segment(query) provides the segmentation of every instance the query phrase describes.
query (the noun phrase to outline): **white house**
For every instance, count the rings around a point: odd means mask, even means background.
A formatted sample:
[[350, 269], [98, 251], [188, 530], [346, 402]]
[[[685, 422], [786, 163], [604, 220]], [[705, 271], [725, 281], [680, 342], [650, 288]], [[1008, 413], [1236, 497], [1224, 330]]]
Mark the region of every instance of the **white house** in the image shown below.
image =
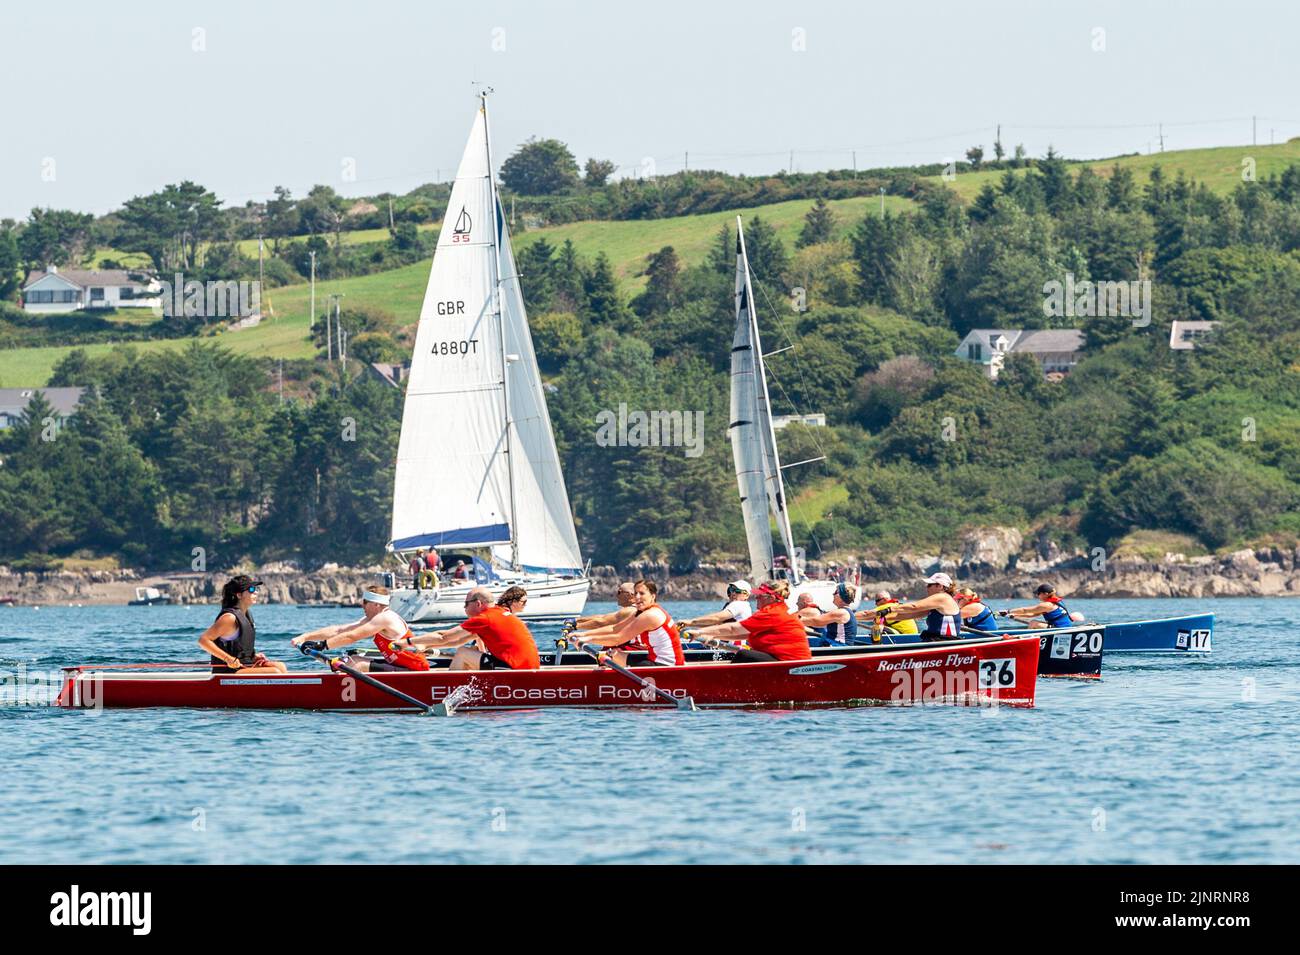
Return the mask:
[[973, 329], [960, 343], [955, 353], [959, 358], [982, 365], [988, 377], [996, 379], [1002, 368], [1008, 354], [1019, 353], [1030, 354], [1038, 361], [1046, 376], [1061, 376], [1069, 373], [1078, 362], [1084, 341], [1082, 332], [1074, 329], [1056, 330]]
[[144, 272], [121, 270], [63, 270], [51, 265], [47, 271], [33, 270], [21, 292], [24, 311], [39, 313], [64, 313], [84, 309], [134, 308], [160, 308], [162, 286], [156, 278]]
[[1175, 321], [1171, 322], [1170, 349], [1183, 350], [1194, 349], [1198, 341], [1208, 336], [1221, 323], [1214, 321]]
[[11, 427], [21, 419], [35, 393], [41, 392], [53, 408], [58, 417], [58, 422], [61, 427], [75, 412], [85, 391], [83, 387], [56, 387], [52, 388], [0, 388], [0, 429]]
[[827, 425], [826, 415], [822, 413], [808, 413], [804, 414], [778, 415], [772, 416], [772, 426], [774, 430], [780, 430], [790, 424], [795, 423], [810, 427], [823, 427]]

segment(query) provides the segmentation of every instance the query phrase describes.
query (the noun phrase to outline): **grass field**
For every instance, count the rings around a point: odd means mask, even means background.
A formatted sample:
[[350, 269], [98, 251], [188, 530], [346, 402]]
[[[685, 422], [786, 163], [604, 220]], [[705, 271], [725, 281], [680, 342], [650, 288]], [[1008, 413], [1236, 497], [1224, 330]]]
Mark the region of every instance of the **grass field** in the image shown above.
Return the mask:
[[[1243, 158], [1255, 159], [1255, 173], [1257, 180], [1279, 173], [1291, 164], [1300, 162], [1300, 138], [1282, 144], [1263, 146], [1236, 146], [1175, 151], [1069, 164], [1072, 171], [1081, 166], [1088, 166], [1101, 175], [1108, 177], [1113, 166], [1118, 165], [1132, 170], [1139, 186], [1145, 184], [1153, 167], [1159, 164], [1171, 179], [1181, 170], [1191, 179], [1203, 182], [1214, 192], [1221, 195], [1229, 193], [1242, 182]], [[974, 198], [985, 184], [996, 184], [1004, 176], [1004, 171], [982, 171], [958, 174], [953, 182], [944, 183], [968, 201]]]

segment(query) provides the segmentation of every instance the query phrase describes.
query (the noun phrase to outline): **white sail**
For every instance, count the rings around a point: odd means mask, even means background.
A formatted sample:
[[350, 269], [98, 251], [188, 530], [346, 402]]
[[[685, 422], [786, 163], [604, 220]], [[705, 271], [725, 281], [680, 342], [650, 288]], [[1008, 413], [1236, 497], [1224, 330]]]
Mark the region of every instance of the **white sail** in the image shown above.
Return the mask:
[[773, 577], [773, 553], [770, 521], [775, 518], [790, 560], [792, 583], [798, 583], [802, 574], [794, 547], [771, 414], [764, 362], [756, 317], [741, 220], [737, 217], [735, 300], [736, 323], [731, 356], [731, 397], [729, 430], [753, 576], [759, 580]]
[[486, 111], [479, 109], [452, 188], [420, 316], [408, 382], [397, 461], [390, 547], [396, 551], [432, 546], [492, 547], [499, 563], [517, 570], [577, 571], [582, 564], [505, 226], [492, 180]]

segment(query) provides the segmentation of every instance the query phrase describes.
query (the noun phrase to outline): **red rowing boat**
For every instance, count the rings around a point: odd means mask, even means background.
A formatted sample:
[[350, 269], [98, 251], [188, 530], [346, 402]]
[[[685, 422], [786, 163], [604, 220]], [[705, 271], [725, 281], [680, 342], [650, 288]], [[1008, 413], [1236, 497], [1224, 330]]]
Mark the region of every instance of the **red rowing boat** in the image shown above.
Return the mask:
[[[701, 707], [777, 707], [931, 703], [1033, 705], [1040, 644], [1035, 636], [994, 642], [955, 642], [839, 656], [829, 659], [747, 664], [705, 663], [673, 667], [635, 667], [632, 671], [678, 699], [692, 698]], [[415, 708], [382, 690], [338, 672], [305, 670], [263, 675], [216, 674], [206, 671], [88, 665], [67, 668], [57, 705], [70, 708], [133, 707], [182, 707], [327, 710], [398, 710]], [[530, 671], [431, 671], [370, 674], [374, 679], [417, 700], [437, 704], [459, 689], [457, 710], [529, 709], [543, 707], [660, 707], [669, 705], [613, 670], [595, 666], [562, 666]]]

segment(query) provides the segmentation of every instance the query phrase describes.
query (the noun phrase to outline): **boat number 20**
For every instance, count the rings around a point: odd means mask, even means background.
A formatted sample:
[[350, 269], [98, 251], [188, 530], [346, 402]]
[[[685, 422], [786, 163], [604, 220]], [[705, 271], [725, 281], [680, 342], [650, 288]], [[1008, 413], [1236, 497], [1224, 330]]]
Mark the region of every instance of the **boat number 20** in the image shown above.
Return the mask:
[[1073, 634], [1073, 638], [1071, 650], [1071, 655], [1080, 654], [1096, 654], [1102, 652], [1103, 642], [1103, 632], [1081, 632]]
[[1010, 689], [1016, 687], [1016, 662], [1014, 658], [982, 660], [979, 665], [979, 688], [984, 689]]

